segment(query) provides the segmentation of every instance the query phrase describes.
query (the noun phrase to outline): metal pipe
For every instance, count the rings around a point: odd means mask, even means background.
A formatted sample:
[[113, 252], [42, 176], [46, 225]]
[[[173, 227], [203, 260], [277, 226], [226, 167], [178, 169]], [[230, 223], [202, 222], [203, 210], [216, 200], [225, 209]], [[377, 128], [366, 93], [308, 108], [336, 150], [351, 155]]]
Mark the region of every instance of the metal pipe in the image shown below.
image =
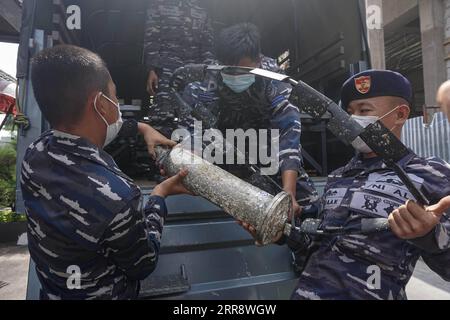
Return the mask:
[[157, 161], [162, 165], [169, 176], [174, 176], [183, 168], [187, 169], [189, 174], [183, 181], [184, 186], [196, 195], [201, 196], [220, 207], [227, 213], [234, 217], [255, 227], [257, 240], [266, 245], [274, 243], [284, 230], [292, 204], [290, 195], [284, 191], [274, 196], [242, 180], [196, 155], [189, 150], [178, 146], [171, 150], [160, 147], [156, 148]]

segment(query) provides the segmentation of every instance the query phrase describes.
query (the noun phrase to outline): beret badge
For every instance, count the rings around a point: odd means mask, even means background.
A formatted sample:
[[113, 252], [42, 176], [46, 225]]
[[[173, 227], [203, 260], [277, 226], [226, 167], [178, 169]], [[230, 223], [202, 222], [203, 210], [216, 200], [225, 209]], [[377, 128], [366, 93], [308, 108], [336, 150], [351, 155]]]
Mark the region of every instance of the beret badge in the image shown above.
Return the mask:
[[361, 76], [363, 77], [355, 78], [355, 87], [358, 92], [362, 94], [366, 94], [370, 91], [371, 87], [371, 77], [369, 76]]

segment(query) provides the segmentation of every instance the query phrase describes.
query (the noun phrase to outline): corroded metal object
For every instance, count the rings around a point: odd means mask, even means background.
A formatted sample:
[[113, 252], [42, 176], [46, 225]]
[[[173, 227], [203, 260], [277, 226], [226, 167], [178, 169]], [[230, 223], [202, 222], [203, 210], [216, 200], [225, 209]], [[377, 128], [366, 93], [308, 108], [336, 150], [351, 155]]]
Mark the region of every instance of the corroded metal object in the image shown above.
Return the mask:
[[196, 195], [201, 196], [215, 204], [232, 216], [255, 227], [257, 239], [264, 245], [273, 244], [284, 229], [291, 207], [291, 198], [287, 193], [283, 192], [275, 196], [261, 190], [194, 154], [190, 151], [181, 147], [168, 150], [157, 146], [156, 151], [158, 162], [162, 165], [169, 176], [176, 175], [182, 168], [186, 168], [190, 174], [182, 181], [185, 187]]

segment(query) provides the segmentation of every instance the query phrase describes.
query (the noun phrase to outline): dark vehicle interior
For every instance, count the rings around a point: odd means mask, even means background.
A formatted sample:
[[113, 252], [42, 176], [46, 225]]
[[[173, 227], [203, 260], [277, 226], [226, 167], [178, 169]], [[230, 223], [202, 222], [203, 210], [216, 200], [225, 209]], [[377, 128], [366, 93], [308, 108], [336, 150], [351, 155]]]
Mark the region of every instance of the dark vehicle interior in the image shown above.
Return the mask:
[[[288, 299], [296, 283], [296, 275], [292, 266], [291, 253], [287, 247], [269, 246], [255, 250], [252, 238], [219, 208], [202, 199], [186, 196], [168, 198], [169, 216], [165, 227], [160, 259], [157, 270], [142, 284], [142, 298], [223, 299]], [[348, 13], [358, 9], [358, 0], [333, 2], [328, 0], [203, 0], [211, 16], [215, 32], [219, 32], [222, 28], [238, 22], [249, 21], [259, 26], [263, 41], [263, 53], [277, 59], [291, 77], [303, 80], [333, 98], [339, 101], [339, 88], [346, 77], [364, 67], [367, 56], [362, 35], [362, 25], [358, 13]], [[146, 74], [143, 62], [143, 40], [148, 0], [65, 0], [61, 1], [39, 0], [30, 2], [34, 7], [24, 7], [25, 24], [29, 24], [31, 37], [35, 30], [44, 30], [47, 41], [53, 45], [64, 43], [82, 46], [100, 54], [107, 63], [118, 89], [118, 95], [122, 103], [124, 116], [146, 121], [149, 115], [148, 108], [151, 102], [146, 90]], [[329, 172], [345, 163], [352, 154], [352, 149], [337, 141], [326, 129], [326, 119], [314, 120], [304, 114], [302, 139], [306, 169], [312, 176], [325, 177]], [[115, 158], [122, 170], [140, 182], [144, 195], [149, 195], [155, 170], [141, 141], [118, 141], [108, 150]], [[81, 30], [68, 31], [65, 24], [66, 8], [75, 4], [81, 8], [82, 22]], [[26, 48], [30, 39], [23, 37], [21, 43], [19, 74], [27, 74], [30, 57], [26, 58]], [[34, 268], [30, 268], [28, 299], [37, 298], [38, 284]], [[316, 180], [316, 186], [320, 191], [323, 187], [323, 180]]]

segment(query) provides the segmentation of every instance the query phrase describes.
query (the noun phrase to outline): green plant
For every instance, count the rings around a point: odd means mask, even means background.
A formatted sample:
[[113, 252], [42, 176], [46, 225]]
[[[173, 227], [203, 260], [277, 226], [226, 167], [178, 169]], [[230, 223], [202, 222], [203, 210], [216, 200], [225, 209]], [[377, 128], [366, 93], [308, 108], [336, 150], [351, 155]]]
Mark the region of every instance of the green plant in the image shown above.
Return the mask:
[[0, 148], [0, 207], [9, 207], [13, 205], [15, 201], [16, 177], [16, 151], [14, 145], [8, 145]]
[[11, 209], [8, 208], [0, 210], [0, 223], [19, 222], [26, 221], [26, 217], [25, 215], [21, 215], [14, 213]]

